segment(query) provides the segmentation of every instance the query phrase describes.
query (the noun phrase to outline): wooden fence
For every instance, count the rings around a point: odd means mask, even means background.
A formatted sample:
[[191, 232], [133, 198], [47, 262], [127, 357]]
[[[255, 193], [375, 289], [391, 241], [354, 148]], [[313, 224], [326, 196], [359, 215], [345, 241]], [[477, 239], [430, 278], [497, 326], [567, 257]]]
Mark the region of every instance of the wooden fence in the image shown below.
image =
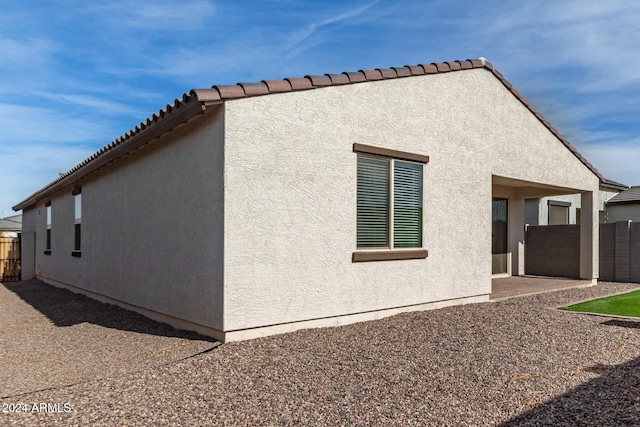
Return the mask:
[[20, 280], [20, 237], [0, 237], [0, 281], [4, 282], [11, 281], [16, 281]]

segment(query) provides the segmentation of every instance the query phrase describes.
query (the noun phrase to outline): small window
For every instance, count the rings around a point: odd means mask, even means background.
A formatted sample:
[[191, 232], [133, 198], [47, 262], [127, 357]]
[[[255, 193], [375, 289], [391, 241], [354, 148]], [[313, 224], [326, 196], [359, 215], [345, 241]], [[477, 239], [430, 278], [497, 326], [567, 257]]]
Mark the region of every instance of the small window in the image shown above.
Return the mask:
[[81, 198], [82, 194], [80, 193], [79, 189], [73, 191], [74, 197], [74, 249], [72, 255], [77, 257], [81, 256], [81, 220], [82, 216], [81, 211], [81, 205], [82, 201]]
[[44, 253], [47, 255], [51, 254], [51, 235], [52, 215], [51, 204], [52, 203], [48, 202], [45, 204], [46, 208], [46, 244]]
[[571, 205], [569, 202], [553, 201], [549, 200], [548, 203], [548, 225], [564, 225], [569, 224], [569, 209]]
[[354, 144], [354, 151], [358, 151], [357, 166], [357, 211], [356, 216], [357, 234], [356, 238], [358, 252], [354, 253], [353, 261], [366, 261], [398, 259], [425, 258], [427, 253], [423, 248], [423, 168], [429, 157]]

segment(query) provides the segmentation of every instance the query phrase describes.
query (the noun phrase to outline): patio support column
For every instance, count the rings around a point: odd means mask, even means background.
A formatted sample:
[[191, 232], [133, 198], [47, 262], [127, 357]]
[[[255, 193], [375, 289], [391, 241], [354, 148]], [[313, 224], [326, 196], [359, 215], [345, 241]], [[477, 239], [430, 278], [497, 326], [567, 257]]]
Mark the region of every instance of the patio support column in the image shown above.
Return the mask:
[[523, 198], [511, 197], [509, 201], [508, 216], [509, 214], [509, 251], [511, 254], [511, 274], [514, 276], [525, 275], [524, 254], [525, 226], [524, 220], [525, 218], [525, 201]]
[[580, 245], [580, 279], [590, 280], [596, 285], [599, 272], [598, 257], [599, 245], [599, 219], [598, 204], [596, 199], [599, 195], [595, 192], [583, 192], [581, 196]]

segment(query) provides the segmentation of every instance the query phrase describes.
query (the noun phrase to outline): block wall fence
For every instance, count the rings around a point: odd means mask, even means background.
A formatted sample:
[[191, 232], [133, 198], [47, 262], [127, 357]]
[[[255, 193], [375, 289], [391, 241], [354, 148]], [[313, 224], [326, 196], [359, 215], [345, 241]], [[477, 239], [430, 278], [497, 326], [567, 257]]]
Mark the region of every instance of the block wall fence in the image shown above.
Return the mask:
[[[531, 226], [527, 227], [525, 251], [525, 274], [556, 277], [579, 278], [580, 244], [580, 225]], [[599, 230], [599, 280], [604, 281], [631, 282], [640, 283], [640, 222], [622, 221], [614, 223], [600, 224]]]

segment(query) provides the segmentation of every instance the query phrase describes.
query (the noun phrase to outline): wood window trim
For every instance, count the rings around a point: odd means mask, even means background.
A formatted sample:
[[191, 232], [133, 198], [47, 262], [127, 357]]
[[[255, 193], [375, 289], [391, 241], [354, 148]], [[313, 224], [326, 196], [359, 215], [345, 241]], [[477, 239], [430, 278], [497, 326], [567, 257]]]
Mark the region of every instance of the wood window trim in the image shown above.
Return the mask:
[[76, 195], [81, 194], [81, 187], [76, 187], [72, 190], [71, 194], [75, 196]]
[[571, 203], [569, 202], [552, 200], [548, 200], [547, 203], [548, 206], [567, 207], [571, 207]]
[[428, 251], [423, 249], [417, 249], [415, 250], [393, 250], [383, 251], [385, 250], [377, 251], [361, 251], [353, 252], [352, 257], [352, 262], [382, 261], [417, 259], [424, 259], [428, 257]]
[[363, 144], [355, 143], [353, 145], [353, 152], [363, 153], [383, 156], [401, 160], [413, 161], [414, 162], [426, 164], [429, 162], [429, 156], [401, 151], [367, 145]]

